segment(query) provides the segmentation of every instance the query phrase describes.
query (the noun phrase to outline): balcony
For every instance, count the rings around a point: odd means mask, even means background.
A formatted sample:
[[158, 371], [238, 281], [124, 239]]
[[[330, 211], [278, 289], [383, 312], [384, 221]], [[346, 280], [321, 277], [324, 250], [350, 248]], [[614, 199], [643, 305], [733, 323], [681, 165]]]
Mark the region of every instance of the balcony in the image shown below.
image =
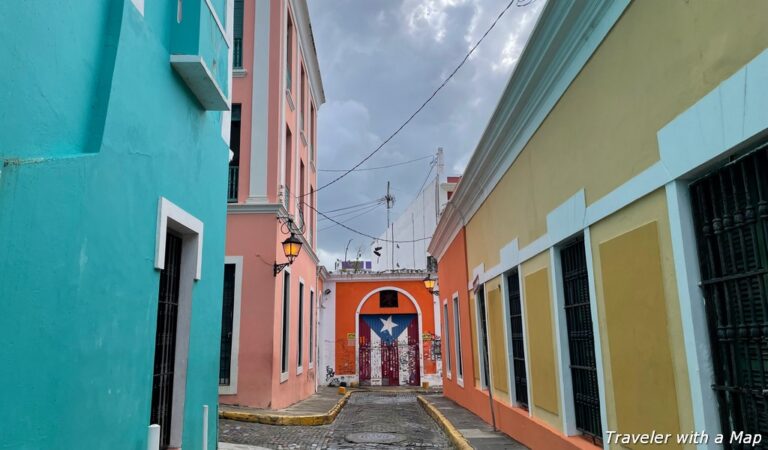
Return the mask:
[[239, 166], [229, 166], [228, 190], [227, 193], [227, 203], [237, 203], [238, 199], [238, 192], [239, 170]]

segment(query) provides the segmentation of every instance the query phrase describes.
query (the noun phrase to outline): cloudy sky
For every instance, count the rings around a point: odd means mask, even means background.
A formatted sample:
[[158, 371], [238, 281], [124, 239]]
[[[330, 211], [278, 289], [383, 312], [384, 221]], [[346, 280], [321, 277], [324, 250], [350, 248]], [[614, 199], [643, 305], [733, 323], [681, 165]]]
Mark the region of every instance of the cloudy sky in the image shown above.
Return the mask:
[[[365, 157], [409, 117], [456, 66], [504, 8], [510, 0], [308, 0], [327, 102], [319, 109], [318, 162], [320, 170], [349, 168]], [[435, 153], [438, 147], [444, 147], [447, 175], [460, 175], [481, 135], [546, 0], [516, 0], [520, 3], [509, 10], [462, 68], [430, 104], [402, 131], [362, 167], [376, 167], [410, 160]], [[325, 212], [377, 199], [385, 194], [387, 181], [391, 181], [396, 200], [393, 217], [406, 208], [421, 186], [430, 168], [428, 158], [415, 163], [382, 170], [355, 172], [318, 193], [318, 209]], [[342, 259], [349, 239], [353, 239], [349, 250], [350, 260], [360, 248], [364, 259], [371, 258], [371, 240], [355, 234], [318, 217], [319, 258], [332, 271], [336, 259]], [[386, 209], [382, 206], [339, 216], [337, 220], [373, 236], [379, 236], [386, 228]], [[320, 171], [318, 185], [322, 186], [340, 174]]]

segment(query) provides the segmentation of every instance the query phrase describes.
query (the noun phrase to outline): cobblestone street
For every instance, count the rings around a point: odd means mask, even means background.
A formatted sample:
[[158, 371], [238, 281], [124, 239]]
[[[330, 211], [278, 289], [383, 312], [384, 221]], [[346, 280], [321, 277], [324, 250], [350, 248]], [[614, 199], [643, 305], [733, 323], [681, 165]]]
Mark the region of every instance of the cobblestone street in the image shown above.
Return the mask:
[[[276, 449], [311, 449], [315, 448], [340, 449], [360, 448], [369, 449], [451, 448], [450, 443], [445, 435], [419, 405], [413, 393], [355, 393], [332, 424], [321, 426], [276, 426], [225, 420], [220, 420], [219, 441], [232, 443], [253, 445]], [[366, 437], [388, 437], [398, 442], [384, 443], [363, 443]], [[357, 433], [386, 433], [386, 435], [370, 436], [361, 436]]]

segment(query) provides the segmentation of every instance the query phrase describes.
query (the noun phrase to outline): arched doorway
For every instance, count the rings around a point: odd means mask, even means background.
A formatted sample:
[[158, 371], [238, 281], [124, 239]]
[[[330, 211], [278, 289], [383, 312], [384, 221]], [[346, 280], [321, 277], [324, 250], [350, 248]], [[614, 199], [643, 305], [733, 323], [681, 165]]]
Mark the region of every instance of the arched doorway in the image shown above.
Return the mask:
[[358, 379], [361, 385], [388, 386], [420, 385], [423, 365], [422, 344], [422, 315], [419, 305], [411, 294], [400, 288], [389, 286], [372, 290], [359, 302], [356, 314], [356, 360]]

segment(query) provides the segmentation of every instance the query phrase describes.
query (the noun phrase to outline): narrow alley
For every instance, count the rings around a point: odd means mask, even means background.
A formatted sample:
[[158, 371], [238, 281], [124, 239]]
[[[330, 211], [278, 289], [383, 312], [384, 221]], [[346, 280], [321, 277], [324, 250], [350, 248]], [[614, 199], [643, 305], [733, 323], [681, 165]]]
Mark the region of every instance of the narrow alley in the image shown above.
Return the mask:
[[367, 392], [354, 394], [333, 423], [319, 426], [277, 426], [227, 420], [220, 420], [219, 442], [245, 444], [277, 449], [328, 448], [364, 448], [368, 449], [431, 448], [445, 449], [451, 447], [449, 440], [432, 418], [428, 416], [418, 403], [415, 394], [411, 392]]

